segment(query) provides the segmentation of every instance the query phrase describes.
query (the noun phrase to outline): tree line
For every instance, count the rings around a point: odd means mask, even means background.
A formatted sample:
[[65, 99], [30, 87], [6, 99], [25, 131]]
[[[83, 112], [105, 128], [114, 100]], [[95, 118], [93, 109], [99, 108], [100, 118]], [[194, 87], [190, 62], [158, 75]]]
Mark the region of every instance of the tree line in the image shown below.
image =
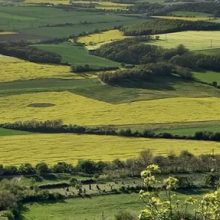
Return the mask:
[[220, 132], [202, 131], [198, 131], [194, 133], [196, 134], [190, 135], [176, 135], [168, 132], [158, 132], [153, 130], [145, 129], [143, 131], [131, 130], [130, 128], [120, 129], [109, 127], [87, 127], [76, 125], [66, 125], [60, 120], [48, 120], [43, 122], [39, 121], [32, 120], [32, 121], [9, 123], [1, 124], [0, 127], [4, 128], [9, 129], [19, 130], [32, 132], [49, 133], [69, 133], [84, 134], [107, 135], [127, 137], [155, 138], [172, 139], [182, 139], [195, 140], [216, 141], [220, 141]]
[[193, 79], [193, 75], [191, 71], [189, 69], [177, 66], [174, 65], [169, 63], [163, 62], [161, 62], [157, 63], [151, 63], [143, 65], [139, 65], [133, 68], [132, 68], [125, 70], [121, 70], [110, 72], [103, 72], [97, 76], [104, 82], [108, 84], [115, 85], [121, 85], [127, 82], [132, 82], [130, 83], [137, 81], [141, 82], [142, 81], [153, 82], [158, 79], [165, 78], [163, 77], [175, 78], [179, 79], [180, 78], [184, 80], [191, 80]]
[[61, 63], [62, 59], [63, 58], [59, 55], [51, 52], [41, 50], [35, 47], [29, 46], [27, 43], [21, 42], [17, 43], [0, 43], [0, 54], [8, 56], [12, 56], [26, 60], [33, 62], [40, 63], [59, 64]]
[[[10, 166], [15, 171], [10, 175], [23, 175], [38, 178], [44, 177], [58, 173], [66, 173], [75, 175], [84, 173], [94, 177], [98, 175], [102, 175], [107, 176], [112, 179], [114, 178], [113, 173], [118, 175], [130, 177], [140, 177], [140, 172], [148, 166], [153, 163], [157, 164], [161, 169], [160, 175], [165, 175], [170, 174], [178, 180], [176, 190], [186, 189], [188, 190], [196, 187], [187, 175], [193, 173], [206, 173], [206, 183], [205, 187], [215, 188], [220, 180], [219, 172], [220, 162], [220, 156], [212, 154], [196, 156], [186, 151], [181, 152], [178, 156], [172, 153], [167, 156], [154, 156], [150, 150], [141, 152], [137, 158], [122, 160], [116, 159], [111, 162], [96, 162], [88, 160], [79, 161], [77, 165], [74, 166], [68, 163], [60, 162], [51, 166], [45, 163], [39, 163], [34, 166], [28, 163], [22, 164], [19, 166]], [[29, 202], [52, 201], [64, 199], [64, 196], [57, 193], [50, 192], [42, 188], [30, 186], [25, 186], [15, 179], [9, 180], [5, 179], [0, 182], [0, 217], [8, 217], [8, 219], [12, 220], [16, 217], [18, 217], [23, 203]], [[117, 193], [122, 193], [135, 192], [141, 188], [137, 186], [129, 188], [121, 187]], [[2, 178], [7, 173], [1, 173], [9, 171], [9, 166], [0, 165], [0, 170]], [[73, 178], [69, 181], [72, 186], [77, 187], [77, 179]], [[56, 187], [68, 187], [71, 185], [57, 185], [55, 182]], [[86, 184], [93, 184], [92, 179], [84, 183]]]
[[126, 39], [121, 41], [115, 42], [102, 46], [94, 52], [95, 55], [103, 57], [127, 64], [133, 64], [138, 65], [143, 64], [163, 62], [168, 62], [181, 67], [189, 68], [195, 70], [209, 70], [220, 71], [220, 66], [219, 64], [220, 60], [220, 56], [216, 55], [211, 55], [199, 54], [189, 51], [184, 45], [180, 45], [175, 48], [170, 49], [166, 49], [161, 47], [144, 43], [139, 40], [131, 39]]
[[129, 36], [133, 36], [150, 35], [167, 33], [184, 31], [189, 30], [196, 30], [194, 31], [201, 30], [220, 30], [220, 24], [212, 22], [198, 21], [189, 21], [173, 19], [168, 19], [152, 18], [138, 25], [134, 25], [126, 26], [121, 28], [125, 35]]

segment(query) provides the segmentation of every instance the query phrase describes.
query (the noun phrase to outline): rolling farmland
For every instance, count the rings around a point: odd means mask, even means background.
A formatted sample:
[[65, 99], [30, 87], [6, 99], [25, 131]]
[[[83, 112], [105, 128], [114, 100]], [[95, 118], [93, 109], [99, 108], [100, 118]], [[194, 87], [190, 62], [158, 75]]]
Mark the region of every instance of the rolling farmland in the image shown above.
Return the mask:
[[[185, 1], [145, 0], [130, 1], [126, 0], [103, 1], [93, 0], [0, 0], [0, 219], [9, 220], [100, 220], [157, 220], [162, 218], [166, 220], [193, 219], [219, 220], [219, 195], [220, 171], [220, 32], [220, 6], [219, 2], [198, 0], [191, 2]], [[143, 189], [144, 204], [137, 194]], [[216, 192], [203, 198], [204, 193]], [[211, 207], [209, 201], [214, 201]], [[139, 211], [144, 208], [144, 212]]]
[[[210, 153], [214, 150], [218, 155], [220, 152], [220, 143], [216, 142], [202, 141], [176, 140], [157, 139], [139, 138], [130, 138], [110, 136], [88, 135], [60, 134], [30, 134], [28, 135], [24, 135], [2, 136], [0, 140], [0, 153], [2, 156], [1, 163], [10, 165], [11, 164], [16, 165], [27, 162], [34, 164], [44, 161], [49, 164], [53, 164], [60, 161], [76, 164], [78, 160], [87, 159], [98, 161], [111, 161], [115, 159], [127, 159], [136, 157], [141, 152], [145, 150], [151, 150], [156, 155], [166, 155], [172, 153], [178, 154], [184, 150], [190, 150], [190, 152], [197, 155]], [[23, 152], [23, 154], [19, 154], [19, 152]]]

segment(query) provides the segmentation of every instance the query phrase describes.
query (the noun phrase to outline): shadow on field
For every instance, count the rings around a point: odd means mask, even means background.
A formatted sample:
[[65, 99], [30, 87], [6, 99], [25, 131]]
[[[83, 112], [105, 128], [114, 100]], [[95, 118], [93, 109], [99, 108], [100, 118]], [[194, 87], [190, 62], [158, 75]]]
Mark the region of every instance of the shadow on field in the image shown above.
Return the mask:
[[189, 195], [201, 195], [207, 193], [211, 192], [210, 191], [210, 189], [201, 188], [203, 189], [199, 188], [192, 188], [190, 189], [186, 189], [188, 190], [184, 189], [180, 190], [182, 189], [177, 190], [177, 192], [182, 194]]
[[[47, 206], [51, 204], [61, 203], [65, 203], [67, 202], [63, 199], [59, 199], [61, 200], [54, 200], [46, 201], [42, 201], [30, 203], [28, 203], [31, 207], [31, 204], [35, 204], [37, 203], [42, 206]], [[29, 209], [25, 204], [20, 207], [19, 208], [19, 213], [16, 219], [19, 220], [31, 220], [26, 218], [25, 219], [24, 213], [30, 211], [30, 207]]]
[[129, 88], [138, 88], [142, 89], [159, 90], [163, 91], [170, 90], [168, 91], [175, 90], [174, 86], [175, 84], [183, 82], [184, 80], [179, 79], [176, 77], [164, 77], [164, 76], [160, 78], [158, 77], [153, 79], [149, 81], [145, 80], [129, 80], [118, 83], [117, 86]]

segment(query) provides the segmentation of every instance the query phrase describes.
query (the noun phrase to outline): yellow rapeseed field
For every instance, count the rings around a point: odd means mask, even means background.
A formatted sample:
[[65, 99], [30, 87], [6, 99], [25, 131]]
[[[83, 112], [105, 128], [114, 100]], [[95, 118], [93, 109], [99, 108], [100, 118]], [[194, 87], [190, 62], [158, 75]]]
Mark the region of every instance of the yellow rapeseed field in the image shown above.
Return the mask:
[[199, 155], [204, 153], [209, 154], [214, 150], [216, 154], [220, 154], [220, 143], [216, 142], [201, 141], [177, 140], [152, 139], [138, 138], [131, 138], [108, 136], [82, 135], [66, 134], [34, 134], [32, 135], [4, 136], [0, 138], [0, 164], [15, 164], [15, 165], [27, 162], [35, 164], [39, 162], [44, 161], [50, 164], [60, 161], [75, 163], [81, 159], [85, 159], [110, 161], [117, 158], [124, 159], [132, 158], [138, 155], [139, 152], [149, 149], [156, 155], [165, 155], [172, 152], [177, 154], [184, 150], [188, 150], [194, 154]]
[[115, 30], [111, 30], [103, 32], [92, 34], [85, 36], [79, 37], [78, 42], [82, 43], [86, 45], [88, 49], [95, 49], [99, 47], [104, 44], [119, 40], [122, 40], [126, 38], [120, 30], [114, 29]]
[[180, 32], [165, 34], [158, 35], [156, 36], [160, 36], [160, 40], [154, 42], [153, 44], [164, 47], [169, 48], [173, 48], [181, 44], [185, 45], [188, 48], [192, 50], [212, 49], [216, 48], [220, 48], [220, 31], [182, 31], [184, 32]]
[[70, 67], [66, 66], [58, 65], [38, 64], [11, 57], [4, 56], [0, 56], [0, 82], [6, 82], [20, 80], [25, 80], [41, 78], [75, 78], [73, 77], [78, 78], [78, 76], [71, 73], [70, 72]]
[[[211, 97], [203, 98], [182, 98], [182, 97], [133, 102], [118, 104], [112, 104], [85, 97], [68, 92], [43, 92], [41, 93], [15, 95], [3, 97], [0, 97], [0, 122], [12, 122], [20, 120], [24, 121], [34, 119], [43, 121], [61, 119], [64, 123], [68, 123], [80, 125], [120, 125], [133, 124], [156, 123], [164, 123], [183, 122], [219, 120], [220, 114], [220, 98]], [[39, 103], [47, 103], [54, 104], [49, 107], [29, 107]]]

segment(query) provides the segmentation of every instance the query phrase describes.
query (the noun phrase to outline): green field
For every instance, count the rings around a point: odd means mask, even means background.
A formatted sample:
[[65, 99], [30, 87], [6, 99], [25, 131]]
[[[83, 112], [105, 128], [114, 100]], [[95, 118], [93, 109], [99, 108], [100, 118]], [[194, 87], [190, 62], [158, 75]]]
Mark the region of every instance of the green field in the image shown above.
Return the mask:
[[173, 48], [181, 44], [185, 45], [188, 49], [193, 50], [200, 50], [211, 49], [220, 48], [220, 31], [183, 31], [185, 32], [180, 32], [165, 34], [157, 35], [160, 36], [160, 40], [156, 41], [155, 40], [152, 44], [160, 46], [167, 48]]
[[53, 52], [62, 56], [62, 61], [63, 63], [67, 63], [71, 65], [83, 65], [87, 64], [91, 66], [112, 67], [118, 66], [121, 65], [116, 62], [99, 57], [91, 55], [89, 53], [84, 47], [75, 45], [69, 42], [70, 43], [52, 44], [43, 44], [35, 45], [37, 48], [48, 51]]
[[[87, 219], [100, 220], [104, 215], [104, 219], [109, 220], [114, 220], [114, 217], [118, 212], [127, 210], [131, 213], [137, 216], [144, 207], [144, 203], [140, 199], [138, 194], [123, 194], [119, 195], [100, 196], [89, 199], [71, 199], [56, 203], [41, 203], [39, 204], [35, 203], [25, 206], [26, 211], [22, 212], [23, 220], [27, 220], [31, 219], [36, 220], [48, 220], [52, 218], [54, 220], [83, 220]], [[190, 194], [182, 194], [178, 193], [177, 195], [178, 201], [179, 199], [181, 204]], [[194, 194], [193, 198], [199, 198], [202, 196], [199, 194]]]
[[52, 7], [28, 6], [5, 6], [0, 8], [0, 30], [7, 31], [12, 31], [19, 32], [19, 36], [15, 35], [15, 39], [20, 36], [23, 40], [28, 39], [38, 41], [43, 39], [66, 38], [70, 36], [76, 36], [83, 33], [88, 33], [93, 32], [96, 30], [102, 30], [111, 29], [116, 26], [120, 26], [120, 25], [140, 22], [140, 18], [122, 16], [111, 13], [104, 13], [93, 11], [76, 11], [78, 10], [70, 11], [64, 10]]
[[36, 203], [24, 206], [27, 210], [22, 213], [25, 220], [47, 220], [51, 219], [56, 220], [78, 220], [93, 219], [95, 220], [102, 219], [102, 215], [104, 213], [105, 219], [112, 220], [114, 219], [114, 215], [121, 210], [132, 210], [133, 213], [137, 215], [140, 210], [144, 207], [142, 202], [137, 194], [129, 194], [127, 195], [117, 195], [103, 196], [95, 197], [91, 199], [70, 199], [63, 202], [53, 203], [48, 203], [38, 204]]

